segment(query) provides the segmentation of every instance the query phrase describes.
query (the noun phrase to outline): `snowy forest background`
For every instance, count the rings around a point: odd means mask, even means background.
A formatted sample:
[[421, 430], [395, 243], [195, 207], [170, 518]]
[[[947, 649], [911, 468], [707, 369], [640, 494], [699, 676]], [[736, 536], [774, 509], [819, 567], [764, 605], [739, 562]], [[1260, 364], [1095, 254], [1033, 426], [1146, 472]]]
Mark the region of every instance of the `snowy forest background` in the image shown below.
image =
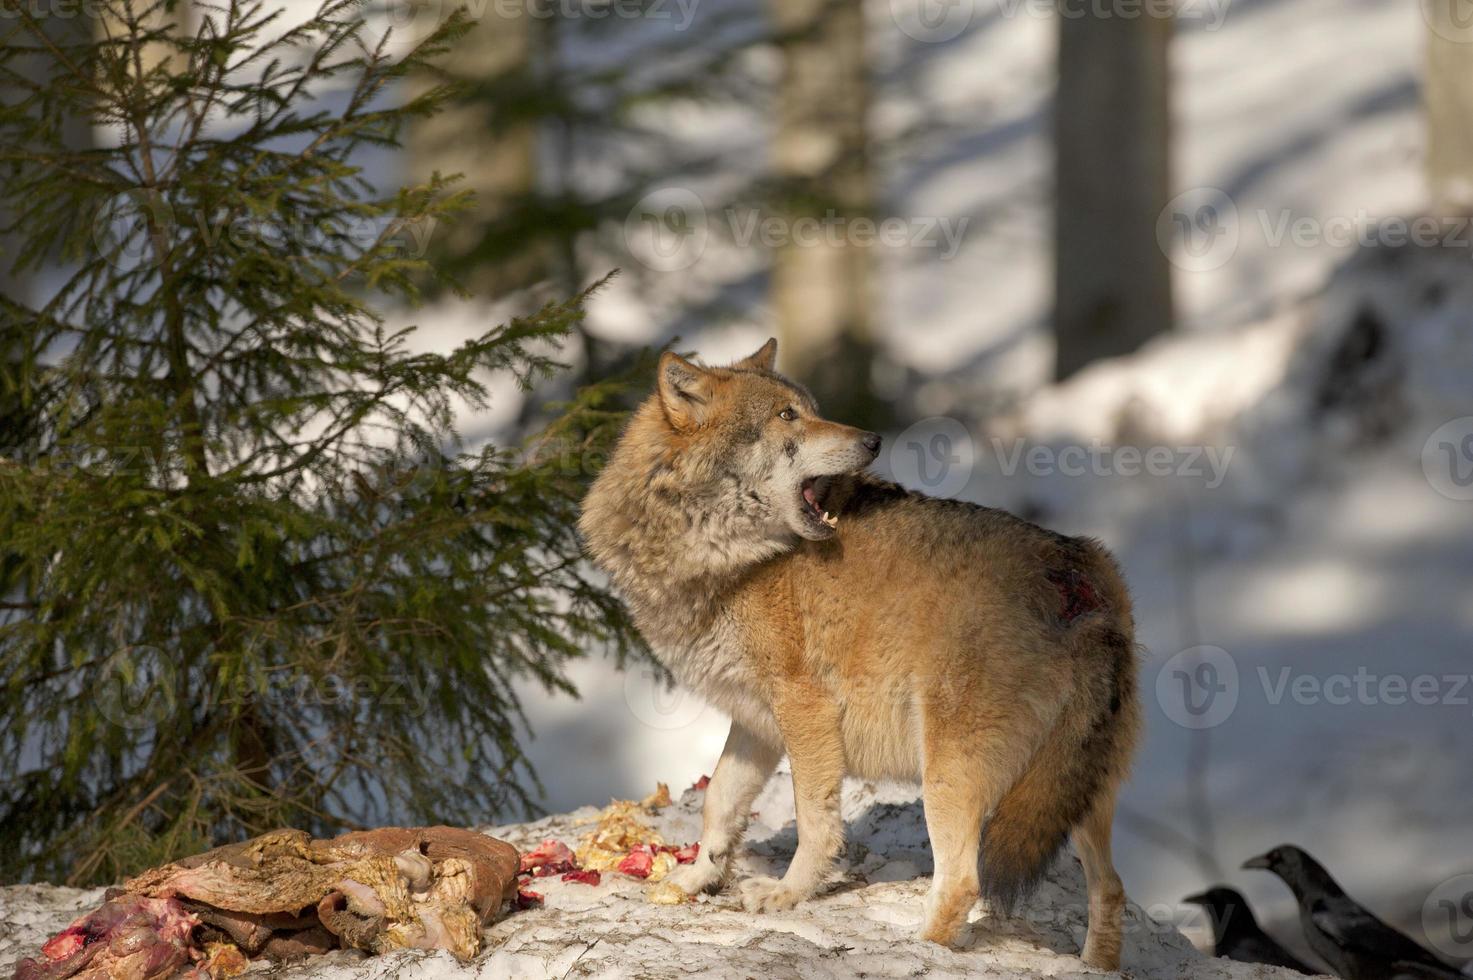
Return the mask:
[[[1236, 868], [1242, 859], [1288, 840], [1308, 848], [1363, 902], [1415, 936], [1438, 925], [1423, 912], [1439, 884], [1472, 871], [1468, 817], [1473, 797], [1473, 264], [1473, 30], [1456, 18], [1458, 0], [1183, 0], [1173, 17], [1120, 15], [1130, 0], [1054, 5], [1020, 0], [689, 0], [520, 4], [486, 0], [449, 66], [471, 85], [463, 102], [360, 162], [377, 182], [463, 171], [479, 202], [467, 221], [430, 227], [416, 245], [469, 286], [470, 299], [440, 294], [389, 319], [419, 325], [416, 348], [442, 352], [496, 323], [622, 270], [591, 302], [570, 356], [574, 375], [526, 393], [495, 377], [490, 408], [458, 415], [468, 447], [515, 438], [537, 405], [630, 365], [640, 350], [672, 342], [717, 364], [780, 337], [780, 367], [813, 384], [830, 416], [885, 431], [881, 469], [919, 489], [1009, 508], [1062, 531], [1097, 535], [1118, 553], [1136, 597], [1149, 733], [1118, 819], [1118, 862], [1130, 896], [1161, 917], [1196, 922], [1178, 899], [1220, 880], [1241, 888], [1268, 923], [1294, 914], [1286, 889]], [[521, 682], [529, 753], [552, 811], [689, 784], [715, 763], [726, 720], [640, 665], [590, 658], [567, 665], [579, 698]], [[435, 2], [369, 9], [369, 25], [403, 45], [450, 12]], [[3, 281], [7, 293], [37, 296], [54, 287], [44, 272]], [[797, 214], [849, 240], [801, 240]], [[1473, 957], [1469, 942], [1441, 935], [1439, 948]], [[882, 242], [854, 245], [868, 217]]]

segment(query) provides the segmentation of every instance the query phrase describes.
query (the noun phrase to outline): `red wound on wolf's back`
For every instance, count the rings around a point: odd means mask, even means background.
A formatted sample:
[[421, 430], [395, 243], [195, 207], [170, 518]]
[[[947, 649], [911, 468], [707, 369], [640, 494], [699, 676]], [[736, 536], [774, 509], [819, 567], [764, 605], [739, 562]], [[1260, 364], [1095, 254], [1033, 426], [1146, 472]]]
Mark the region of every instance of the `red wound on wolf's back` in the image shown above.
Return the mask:
[[1059, 615], [1064, 622], [1069, 623], [1086, 614], [1101, 608], [1105, 604], [1091, 582], [1075, 568], [1050, 569], [1045, 576], [1059, 593], [1061, 604]]

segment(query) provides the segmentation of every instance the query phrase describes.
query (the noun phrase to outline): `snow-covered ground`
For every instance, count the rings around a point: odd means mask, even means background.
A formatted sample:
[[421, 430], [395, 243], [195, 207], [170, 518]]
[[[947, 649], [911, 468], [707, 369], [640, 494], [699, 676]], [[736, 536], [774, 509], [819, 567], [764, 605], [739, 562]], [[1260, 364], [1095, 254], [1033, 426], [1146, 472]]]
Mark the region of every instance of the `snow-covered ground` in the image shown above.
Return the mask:
[[[691, 905], [650, 904], [645, 882], [608, 872], [598, 886], [562, 882], [556, 877], [534, 879], [531, 886], [545, 899], [543, 908], [513, 913], [487, 930], [482, 954], [468, 964], [458, 964], [448, 953], [400, 952], [372, 958], [341, 950], [268, 973], [281, 979], [350, 980], [457, 978], [488, 980], [548, 980], [572, 977], [625, 978], [825, 978], [926, 976], [1014, 978], [1103, 976], [1078, 960], [1087, 906], [1080, 867], [1072, 857], [1062, 858], [1018, 916], [1002, 921], [975, 909], [961, 948], [954, 951], [917, 939], [926, 882], [913, 879], [931, 865], [920, 808], [881, 788], [853, 785], [843, 799], [845, 817], [853, 824], [851, 876], [830, 893], [783, 914], [756, 915], [744, 912], [734, 894], [705, 897]], [[1154, 922], [1132, 906], [1123, 925], [1123, 968], [1137, 980], [1286, 980], [1301, 974], [1203, 957], [1169, 924]], [[40, 886], [0, 887], [0, 976], [79, 913], [100, 903], [102, 892]], [[751, 852], [740, 860], [739, 875], [780, 873], [796, 846], [786, 815], [793, 808], [787, 783], [775, 781], [755, 803]], [[587, 808], [527, 824], [488, 829], [526, 851], [548, 837], [574, 846], [597, 813]], [[648, 821], [668, 843], [699, 837], [701, 793], [692, 790]]]

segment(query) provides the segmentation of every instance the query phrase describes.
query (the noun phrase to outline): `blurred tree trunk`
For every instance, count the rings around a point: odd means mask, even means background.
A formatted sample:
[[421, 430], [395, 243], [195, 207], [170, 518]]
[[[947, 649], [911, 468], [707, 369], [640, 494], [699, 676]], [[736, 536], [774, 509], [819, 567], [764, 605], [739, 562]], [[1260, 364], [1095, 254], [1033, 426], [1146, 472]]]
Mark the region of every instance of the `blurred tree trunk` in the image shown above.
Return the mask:
[[[551, 260], [545, 243], [514, 232], [519, 214], [536, 194], [539, 132], [535, 110], [528, 107], [535, 91], [535, 64], [548, 26], [524, 4], [486, 3], [474, 28], [439, 61], [447, 73], [470, 86], [467, 96], [430, 118], [414, 123], [407, 140], [412, 180], [425, 180], [434, 172], [463, 175], [459, 186], [476, 192], [476, 205], [454, 222], [434, 228], [433, 247], [448, 257], [454, 268], [467, 274], [467, 285], [480, 295], [495, 296], [530, 285], [546, 277]], [[513, 244], [499, 241], [509, 237], [518, 239]]]
[[1055, 238], [1055, 378], [1064, 379], [1096, 359], [1129, 353], [1173, 325], [1173, 307], [1170, 259], [1157, 240], [1157, 223], [1169, 197], [1168, 45], [1172, 28], [1171, 19], [1154, 16], [1093, 16], [1076, 7], [1059, 19], [1058, 87], [1055, 111], [1056, 189]]
[[[874, 307], [872, 246], [851, 244], [841, 232], [853, 219], [872, 215], [873, 201], [867, 130], [869, 97], [865, 53], [865, 31], [862, 0], [769, 0], [784, 59], [773, 152], [789, 230], [788, 240], [775, 251], [770, 300], [776, 314], [783, 370], [809, 384], [828, 415], [858, 425], [876, 425], [880, 410], [872, 384]], [[810, 237], [808, 230], [834, 228], [837, 236], [820, 231]]]
[[1447, 210], [1463, 212], [1473, 206], [1473, 17], [1468, 16], [1466, 0], [1422, 0], [1428, 25], [1426, 74], [1424, 86], [1428, 148], [1427, 155], [1427, 176], [1432, 207], [1437, 214]]

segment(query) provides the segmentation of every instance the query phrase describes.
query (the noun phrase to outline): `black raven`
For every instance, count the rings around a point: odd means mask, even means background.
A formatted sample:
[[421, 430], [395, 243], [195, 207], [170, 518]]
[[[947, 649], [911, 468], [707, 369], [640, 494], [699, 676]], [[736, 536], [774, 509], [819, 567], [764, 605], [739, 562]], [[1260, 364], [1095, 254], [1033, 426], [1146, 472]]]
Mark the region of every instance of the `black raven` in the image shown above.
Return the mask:
[[1345, 894], [1331, 875], [1313, 858], [1295, 845], [1282, 845], [1244, 863], [1243, 867], [1270, 870], [1282, 878], [1295, 894], [1306, 939], [1311, 949], [1331, 966], [1342, 980], [1466, 980], [1459, 972], [1441, 961], [1408, 937], [1389, 926]]
[[1318, 970], [1303, 963], [1262, 930], [1243, 896], [1235, 890], [1224, 886], [1216, 886], [1202, 893], [1184, 898], [1184, 902], [1199, 905], [1206, 909], [1213, 930], [1215, 955], [1247, 963], [1260, 963], [1284, 967], [1306, 974], [1318, 974]]

